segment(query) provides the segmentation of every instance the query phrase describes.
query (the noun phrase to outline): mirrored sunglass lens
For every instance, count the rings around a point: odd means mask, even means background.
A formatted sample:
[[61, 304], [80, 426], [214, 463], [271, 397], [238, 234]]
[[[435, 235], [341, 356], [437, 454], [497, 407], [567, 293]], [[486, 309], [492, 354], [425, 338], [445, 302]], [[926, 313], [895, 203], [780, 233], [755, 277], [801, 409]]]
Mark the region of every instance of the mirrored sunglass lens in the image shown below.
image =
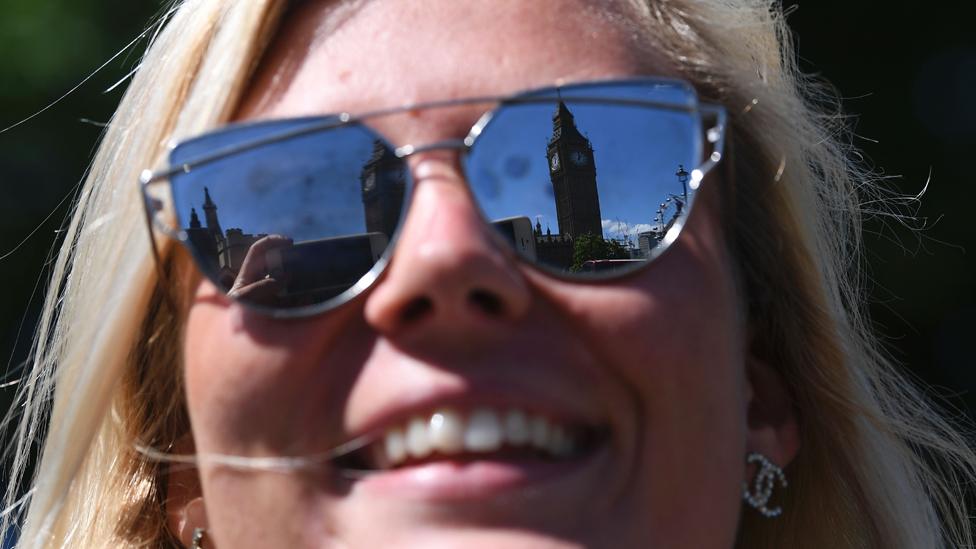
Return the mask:
[[570, 276], [591, 277], [613, 276], [632, 269], [654, 258], [675, 239], [693, 198], [689, 175], [700, 155], [699, 118], [688, 110], [575, 101], [570, 97], [563, 101], [508, 105], [499, 110], [484, 129], [469, 156], [466, 166], [472, 189], [486, 216], [523, 256], [547, 268]]
[[[323, 303], [348, 291], [382, 259], [400, 219], [408, 177], [404, 164], [378, 136], [358, 125], [317, 132], [246, 150], [212, 162], [205, 163], [172, 178], [173, 197], [181, 229], [185, 230], [190, 247], [206, 275], [221, 289], [242, 302], [270, 309], [291, 309]], [[171, 166], [281, 130], [270, 125], [231, 131], [188, 143], [173, 150]]]

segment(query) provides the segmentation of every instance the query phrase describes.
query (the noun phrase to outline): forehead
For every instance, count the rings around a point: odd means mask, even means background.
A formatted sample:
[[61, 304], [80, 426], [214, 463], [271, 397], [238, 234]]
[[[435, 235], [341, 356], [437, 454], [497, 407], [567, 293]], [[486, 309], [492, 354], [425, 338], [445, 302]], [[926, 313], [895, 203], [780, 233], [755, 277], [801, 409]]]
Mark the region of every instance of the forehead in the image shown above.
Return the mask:
[[640, 74], [664, 74], [670, 72], [637, 30], [637, 19], [623, 2], [572, 0], [494, 0], [490, 2], [447, 0], [376, 0], [360, 2], [307, 1], [291, 12], [285, 20], [245, 97], [238, 119], [288, 117], [341, 111], [356, 112], [417, 102], [486, 95], [501, 95], [563, 81]]

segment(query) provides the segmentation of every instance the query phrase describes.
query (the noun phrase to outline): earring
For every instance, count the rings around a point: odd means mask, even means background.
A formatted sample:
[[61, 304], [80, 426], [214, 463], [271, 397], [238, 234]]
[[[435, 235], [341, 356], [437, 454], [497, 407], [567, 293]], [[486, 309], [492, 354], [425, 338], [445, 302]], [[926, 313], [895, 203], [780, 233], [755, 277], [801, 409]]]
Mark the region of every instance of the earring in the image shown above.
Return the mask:
[[203, 539], [207, 529], [201, 528], [195, 528], [193, 532], [190, 549], [203, 549]]
[[774, 518], [782, 514], [783, 510], [780, 506], [771, 508], [767, 506], [772, 495], [777, 479], [784, 490], [788, 485], [783, 470], [772, 462], [762, 454], [753, 452], [747, 456], [747, 464], [758, 463], [759, 469], [753, 481], [753, 488], [751, 492], [748, 482], [743, 482], [743, 500], [766, 518]]

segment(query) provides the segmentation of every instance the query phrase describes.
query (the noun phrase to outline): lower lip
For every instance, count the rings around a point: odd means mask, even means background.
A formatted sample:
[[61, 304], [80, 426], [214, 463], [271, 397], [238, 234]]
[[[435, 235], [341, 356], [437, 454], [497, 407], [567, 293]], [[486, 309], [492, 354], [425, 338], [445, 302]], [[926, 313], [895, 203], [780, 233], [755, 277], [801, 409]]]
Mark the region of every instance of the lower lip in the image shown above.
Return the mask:
[[593, 467], [606, 451], [605, 445], [583, 456], [568, 461], [545, 461], [537, 459], [494, 461], [489, 459], [460, 462], [444, 460], [375, 473], [366, 477], [357, 483], [357, 489], [386, 497], [396, 497], [426, 501], [449, 501], [484, 500], [529, 488], [536, 490], [551, 482], [564, 483]]

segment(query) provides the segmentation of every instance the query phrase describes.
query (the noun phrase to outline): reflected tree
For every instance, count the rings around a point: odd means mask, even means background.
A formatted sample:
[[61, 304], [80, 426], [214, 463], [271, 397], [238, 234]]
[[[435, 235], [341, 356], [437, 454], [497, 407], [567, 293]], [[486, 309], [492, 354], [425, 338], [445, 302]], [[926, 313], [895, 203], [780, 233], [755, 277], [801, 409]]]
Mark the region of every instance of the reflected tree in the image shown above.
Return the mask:
[[626, 247], [616, 240], [605, 239], [601, 236], [587, 233], [574, 240], [573, 261], [569, 271], [580, 272], [587, 261], [623, 259], [629, 259], [630, 255]]

